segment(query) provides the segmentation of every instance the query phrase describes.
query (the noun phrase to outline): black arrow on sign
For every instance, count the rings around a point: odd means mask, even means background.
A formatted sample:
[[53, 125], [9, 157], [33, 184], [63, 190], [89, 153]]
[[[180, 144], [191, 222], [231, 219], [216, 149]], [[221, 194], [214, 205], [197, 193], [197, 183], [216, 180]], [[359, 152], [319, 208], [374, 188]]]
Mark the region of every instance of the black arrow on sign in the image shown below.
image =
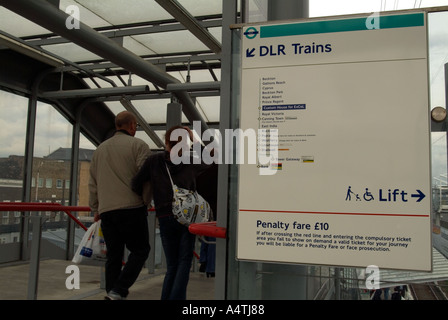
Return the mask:
[[420, 202], [421, 200], [425, 198], [425, 194], [422, 193], [421, 190], [417, 190], [419, 189], [415, 190], [419, 193], [417, 194], [412, 194], [411, 197], [415, 197], [419, 199], [415, 202]]
[[250, 51], [250, 49], [246, 49], [246, 57], [253, 57], [256, 55], [254, 54], [255, 48], [251, 49]]

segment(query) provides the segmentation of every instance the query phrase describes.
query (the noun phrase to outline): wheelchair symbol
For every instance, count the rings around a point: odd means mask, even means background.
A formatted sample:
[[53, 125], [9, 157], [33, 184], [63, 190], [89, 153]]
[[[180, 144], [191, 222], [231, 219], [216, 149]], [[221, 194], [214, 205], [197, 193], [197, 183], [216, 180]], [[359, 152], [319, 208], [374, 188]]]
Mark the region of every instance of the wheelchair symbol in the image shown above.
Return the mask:
[[367, 190], [369, 189], [367, 188], [365, 189], [366, 191], [363, 196], [364, 200], [366, 201], [370, 201], [374, 200], [374, 198], [371, 192]]
[[[345, 201], [351, 201], [352, 199], [352, 195], [355, 196], [356, 201], [361, 201], [361, 199], [358, 193], [356, 193], [351, 190], [351, 186], [349, 186], [347, 192]], [[370, 201], [374, 200], [374, 197], [372, 193], [366, 187], [365, 191], [366, 190], [364, 194], [363, 195], [363, 199], [366, 201]]]

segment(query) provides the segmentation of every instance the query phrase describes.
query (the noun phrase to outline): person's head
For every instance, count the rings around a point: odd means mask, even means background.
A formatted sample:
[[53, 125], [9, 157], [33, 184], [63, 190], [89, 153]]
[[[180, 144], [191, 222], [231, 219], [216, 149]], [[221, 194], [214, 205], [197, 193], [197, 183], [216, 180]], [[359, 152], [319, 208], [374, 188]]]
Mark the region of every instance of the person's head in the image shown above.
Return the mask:
[[137, 120], [134, 114], [128, 111], [123, 111], [119, 113], [118, 113], [115, 119], [115, 124], [116, 130], [124, 130], [128, 132], [131, 136], [135, 136], [137, 129], [138, 123], [137, 125]]
[[[187, 127], [186, 126], [176, 125], [167, 130], [166, 134], [165, 135], [165, 140], [166, 150], [169, 151], [177, 144], [182, 141], [182, 142], [187, 143], [185, 142], [191, 143], [193, 140], [193, 134], [191, 130]], [[188, 141], [188, 136], [189, 138], [190, 141]]]

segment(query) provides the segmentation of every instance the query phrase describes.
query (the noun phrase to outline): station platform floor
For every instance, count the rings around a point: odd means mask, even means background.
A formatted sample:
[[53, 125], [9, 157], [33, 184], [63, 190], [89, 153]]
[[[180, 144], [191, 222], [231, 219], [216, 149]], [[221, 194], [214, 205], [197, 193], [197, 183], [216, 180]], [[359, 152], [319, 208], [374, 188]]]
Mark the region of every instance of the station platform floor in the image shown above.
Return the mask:
[[[70, 261], [49, 259], [47, 260], [41, 260], [39, 268], [39, 279], [37, 295], [37, 300], [104, 300], [105, 294], [105, 290], [101, 288], [101, 271], [102, 267], [96, 266], [78, 265], [80, 273], [80, 288], [68, 290], [66, 286], [66, 280], [72, 273], [70, 272], [66, 273], [66, 267], [74, 263]], [[13, 263], [11, 264], [0, 265], [0, 300], [27, 300], [28, 292], [29, 263]], [[155, 270], [154, 274], [149, 274], [145, 267], [141, 272], [139, 277], [135, 283], [131, 288], [127, 300], [160, 300], [161, 293], [165, 270]], [[214, 278], [207, 278], [204, 273], [192, 272], [191, 271], [187, 294], [187, 300], [214, 300]]]

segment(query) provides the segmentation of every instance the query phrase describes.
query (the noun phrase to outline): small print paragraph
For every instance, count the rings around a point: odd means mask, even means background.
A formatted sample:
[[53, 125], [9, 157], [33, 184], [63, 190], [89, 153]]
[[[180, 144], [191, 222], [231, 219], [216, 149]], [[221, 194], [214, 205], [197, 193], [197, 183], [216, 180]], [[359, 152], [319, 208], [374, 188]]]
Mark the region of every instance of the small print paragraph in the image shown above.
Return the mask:
[[[281, 247], [310, 248], [314, 249], [333, 250], [368, 251], [391, 251], [397, 248], [407, 249], [412, 242], [412, 237], [394, 236], [373, 236], [351, 235], [331, 233], [329, 224], [325, 223], [317, 223], [314, 225], [307, 224], [301, 225], [301, 231], [285, 231], [286, 225], [277, 224], [279, 230], [267, 230], [262, 227], [256, 231], [256, 246]], [[264, 224], [258, 224], [259, 228]]]

